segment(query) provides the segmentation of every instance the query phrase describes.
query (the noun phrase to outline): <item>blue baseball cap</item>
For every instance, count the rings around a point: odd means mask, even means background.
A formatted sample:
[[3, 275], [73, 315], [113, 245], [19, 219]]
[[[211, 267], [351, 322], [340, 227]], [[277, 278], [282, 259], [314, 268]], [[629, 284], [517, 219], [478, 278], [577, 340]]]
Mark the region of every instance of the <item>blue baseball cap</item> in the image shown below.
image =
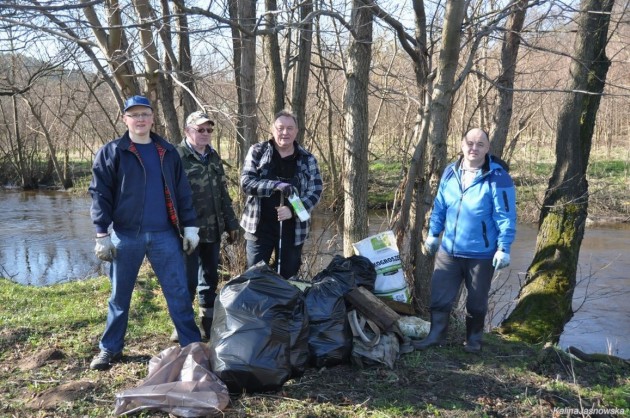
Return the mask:
[[136, 95], [126, 99], [124, 107], [123, 112], [125, 112], [130, 108], [134, 106], [143, 106], [152, 109], [150, 102], [146, 97], [138, 95]]

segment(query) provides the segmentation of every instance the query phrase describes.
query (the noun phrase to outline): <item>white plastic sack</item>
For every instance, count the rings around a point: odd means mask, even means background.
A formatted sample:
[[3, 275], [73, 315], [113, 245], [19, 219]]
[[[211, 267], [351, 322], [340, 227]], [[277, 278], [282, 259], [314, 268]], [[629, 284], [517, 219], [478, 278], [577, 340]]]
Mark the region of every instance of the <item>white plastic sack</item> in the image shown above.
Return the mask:
[[414, 316], [402, 316], [398, 319], [397, 324], [400, 330], [403, 335], [415, 339], [420, 339], [425, 337], [429, 333], [430, 329], [430, 322], [424, 320], [418, 317]]
[[410, 294], [405, 278], [399, 253], [394, 233], [390, 230], [371, 236], [352, 245], [356, 254], [366, 257], [374, 264], [377, 274], [374, 286], [374, 295], [405, 303], [409, 303], [411, 299]]
[[229, 394], [226, 385], [214, 374], [210, 370], [210, 349], [205, 343], [192, 343], [183, 348], [176, 346], [170, 347], [151, 359], [149, 363], [149, 374], [142, 384], [136, 388], [127, 390], [116, 395], [115, 414], [120, 415], [132, 414], [142, 410], [160, 410], [181, 417], [192, 417], [221, 415], [221, 411], [226, 408], [229, 402]]

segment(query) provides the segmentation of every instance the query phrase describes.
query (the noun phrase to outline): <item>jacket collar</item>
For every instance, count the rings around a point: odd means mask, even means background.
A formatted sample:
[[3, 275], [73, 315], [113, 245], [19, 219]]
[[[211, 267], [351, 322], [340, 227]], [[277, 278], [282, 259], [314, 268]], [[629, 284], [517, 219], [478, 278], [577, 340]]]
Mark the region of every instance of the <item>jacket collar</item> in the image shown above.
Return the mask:
[[[482, 174], [489, 172], [491, 168], [491, 158], [489, 154], [485, 155], [485, 159], [484, 163], [481, 167]], [[459, 157], [459, 158], [455, 163], [455, 170], [458, 171], [461, 166], [463, 159], [463, 155]]]
[[[307, 156], [308, 152], [296, 141], [295, 143], [294, 141], [294, 147], [298, 155]], [[267, 141], [267, 145], [272, 151], [274, 146], [273, 143], [273, 138]]]
[[[174, 149], [173, 145], [157, 134], [151, 131], [150, 133], [150, 137], [153, 142], [160, 145], [164, 148], [169, 151]], [[121, 149], [128, 150], [132, 142], [129, 135], [128, 129], [121, 137], [118, 145]]]

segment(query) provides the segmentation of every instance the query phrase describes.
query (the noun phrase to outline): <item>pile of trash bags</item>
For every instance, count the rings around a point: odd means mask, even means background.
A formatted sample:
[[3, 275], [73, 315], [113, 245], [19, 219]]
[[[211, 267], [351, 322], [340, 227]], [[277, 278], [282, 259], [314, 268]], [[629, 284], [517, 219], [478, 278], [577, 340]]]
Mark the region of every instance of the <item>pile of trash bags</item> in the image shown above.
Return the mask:
[[215, 303], [213, 326], [210, 342], [212, 370], [228, 387], [232, 393], [278, 390], [289, 379], [301, 376], [309, 365], [316, 367], [330, 367], [349, 361], [352, 348], [352, 334], [347, 317], [347, 308], [344, 295], [356, 287], [356, 278], [373, 287], [375, 274], [373, 265], [365, 257], [355, 256], [346, 259], [337, 255], [331, 262], [328, 267], [315, 276], [304, 292], [283, 278], [264, 263], [252, 267], [243, 274], [233, 279], [223, 287]]
[[290, 379], [301, 376], [308, 367], [330, 367], [351, 361], [361, 366], [368, 364], [381, 364], [392, 368], [399, 353], [399, 341], [402, 337], [398, 329], [382, 330], [372, 322], [364, 319], [345, 298], [347, 294], [360, 286], [372, 292], [376, 275], [374, 265], [365, 257], [356, 255], [346, 258], [337, 255], [326, 268], [315, 276], [304, 290], [284, 279], [264, 263], [257, 264], [224, 285], [216, 299], [211, 337], [209, 344], [195, 343], [183, 348], [171, 347], [150, 361], [148, 377], [140, 386], [117, 395], [115, 411], [117, 415], [131, 413], [146, 409], [157, 409], [183, 417], [217, 414], [228, 405], [230, 393], [277, 391]]

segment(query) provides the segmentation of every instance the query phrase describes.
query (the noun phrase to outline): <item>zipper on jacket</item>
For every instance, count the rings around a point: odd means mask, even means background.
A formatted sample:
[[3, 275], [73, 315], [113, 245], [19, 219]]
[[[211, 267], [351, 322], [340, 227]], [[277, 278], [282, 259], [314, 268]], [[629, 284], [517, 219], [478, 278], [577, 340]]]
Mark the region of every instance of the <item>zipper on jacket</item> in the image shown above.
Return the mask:
[[453, 230], [453, 239], [451, 251], [451, 255], [454, 256], [454, 250], [457, 234], [457, 230], [460, 212], [461, 212], [461, 208], [463, 203], [463, 192], [460, 196], [455, 220], [455, 224]]
[[[132, 146], [135, 147], [131, 150], [129, 150], [134, 156], [138, 161], [143, 170], [144, 176], [144, 184], [143, 191], [144, 189], [143, 201], [143, 205], [146, 198], [146, 190], [147, 176], [146, 169], [137, 149], [136, 150], [135, 145]], [[136, 237], [138, 237], [140, 233], [142, 226], [142, 222], [144, 214], [144, 210], [142, 212], [136, 233]]]

